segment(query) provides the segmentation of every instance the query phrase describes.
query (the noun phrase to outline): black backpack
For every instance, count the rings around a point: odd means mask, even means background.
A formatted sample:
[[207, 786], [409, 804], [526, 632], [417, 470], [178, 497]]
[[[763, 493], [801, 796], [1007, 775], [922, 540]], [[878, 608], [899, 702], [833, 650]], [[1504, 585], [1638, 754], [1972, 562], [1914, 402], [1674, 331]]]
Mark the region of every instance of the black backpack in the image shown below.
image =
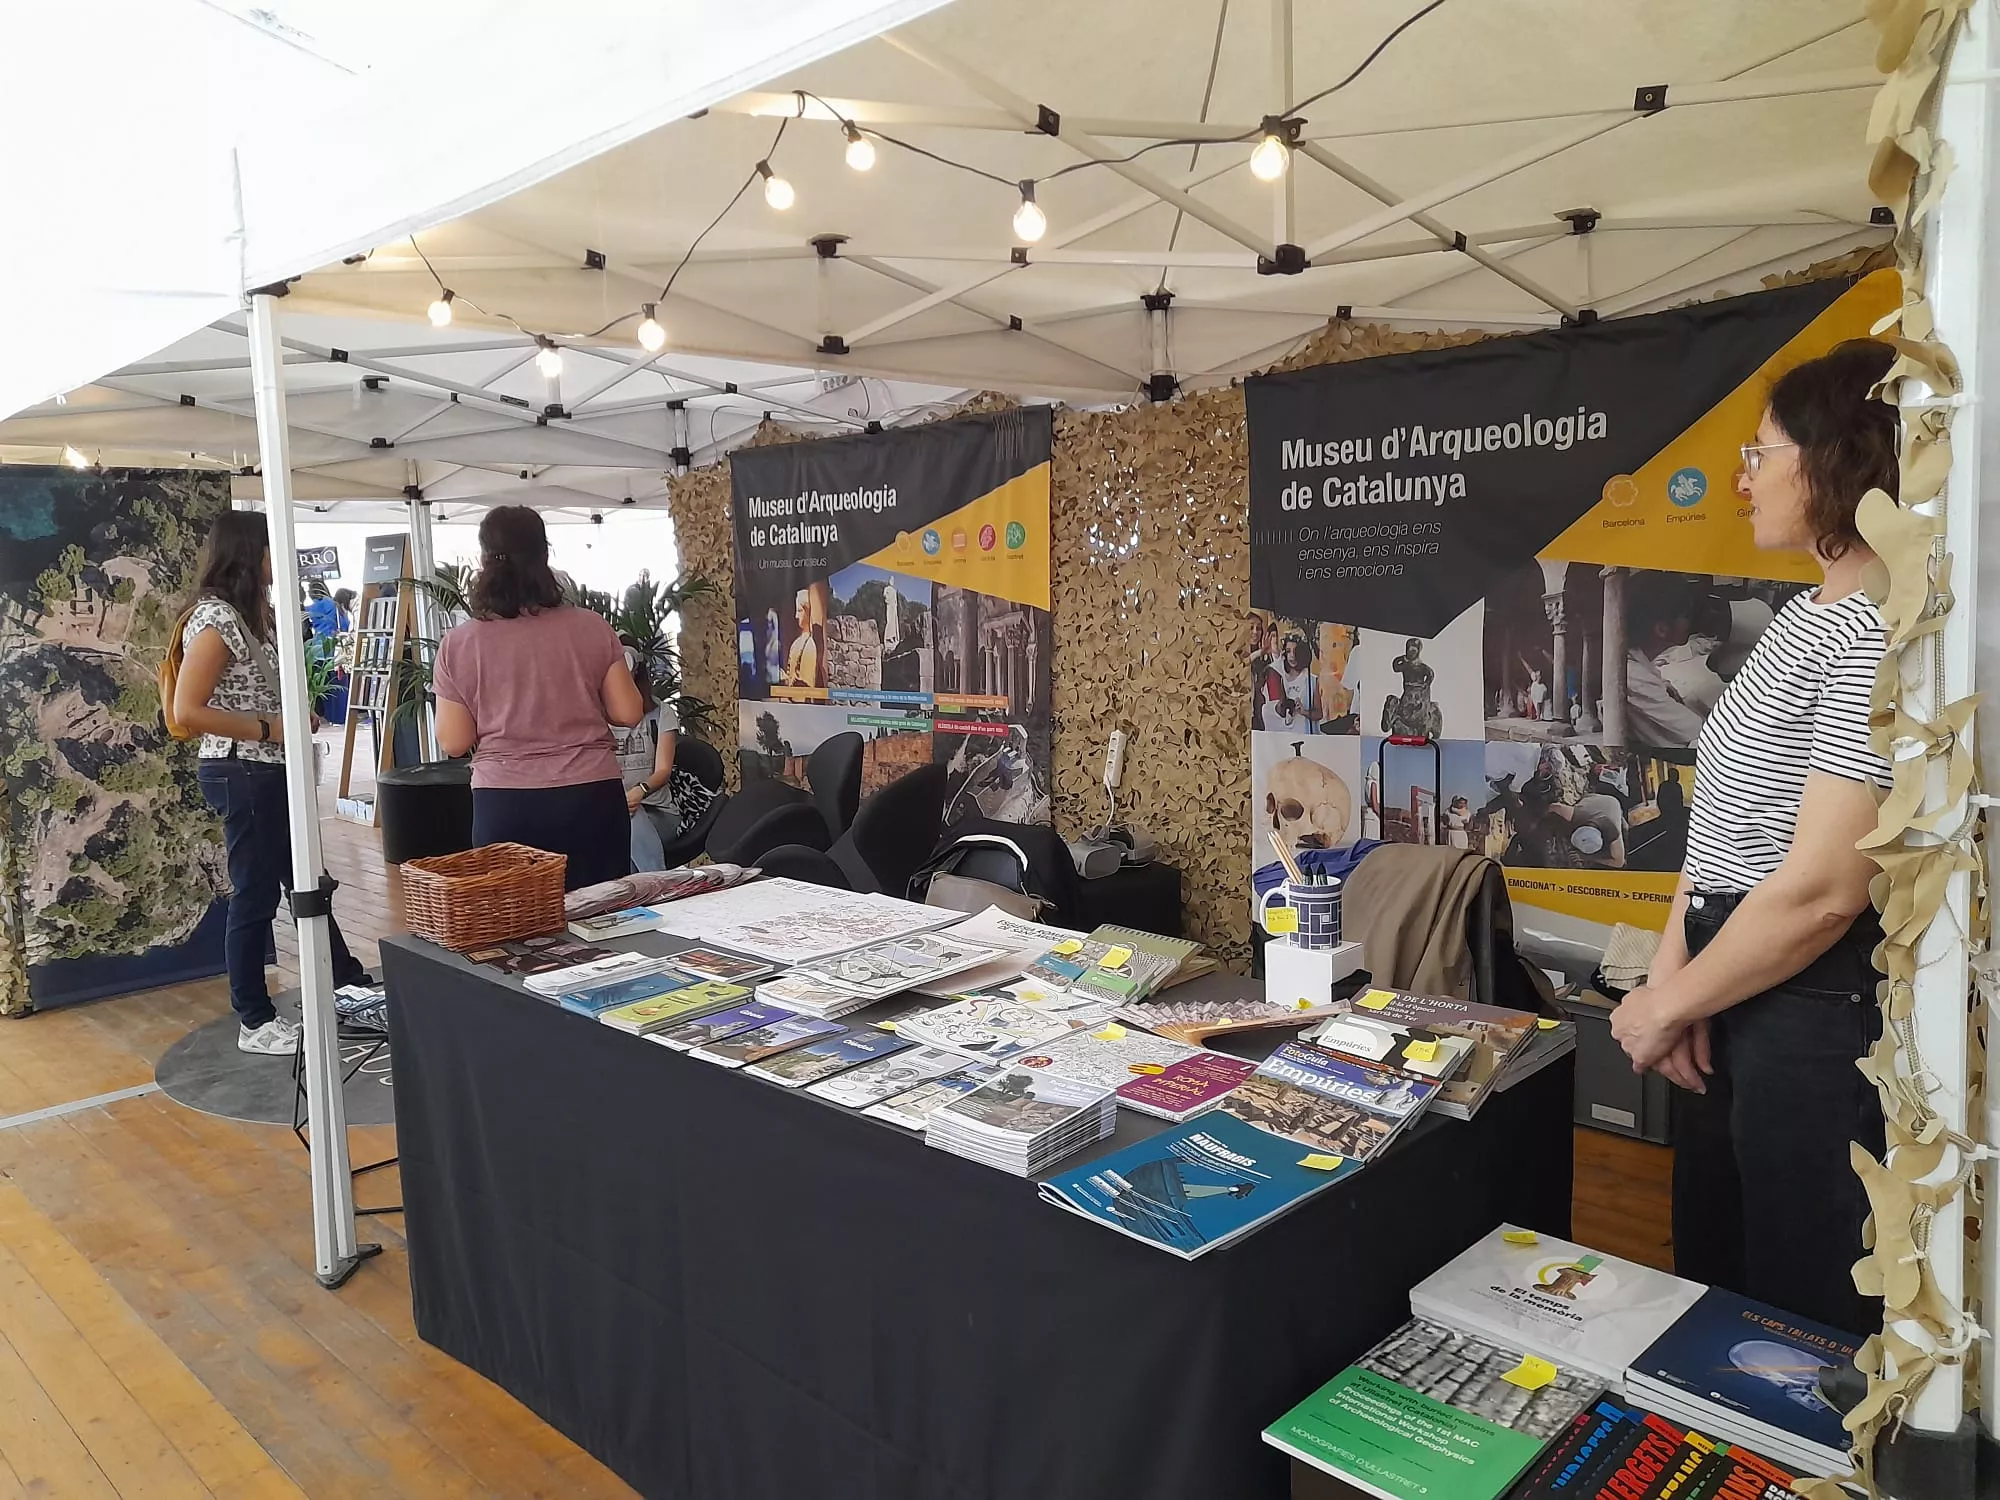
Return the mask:
[[910, 900], [925, 901], [934, 877], [943, 876], [979, 881], [1039, 902], [1038, 920], [1057, 926], [1075, 927], [1078, 908], [1077, 878], [1073, 863], [1064, 843], [1050, 826], [1009, 823], [977, 817], [966, 819], [946, 832], [936, 852], [916, 873], [910, 884]]

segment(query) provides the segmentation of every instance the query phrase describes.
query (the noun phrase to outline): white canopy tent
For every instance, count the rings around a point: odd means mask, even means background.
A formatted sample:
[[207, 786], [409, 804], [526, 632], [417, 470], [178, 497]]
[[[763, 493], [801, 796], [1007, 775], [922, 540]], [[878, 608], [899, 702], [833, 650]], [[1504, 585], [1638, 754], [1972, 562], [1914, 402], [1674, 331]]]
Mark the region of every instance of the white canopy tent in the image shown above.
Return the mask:
[[[496, 2], [415, 19], [364, 3], [338, 46], [313, 51], [218, 1], [187, 5], [189, 42], [150, 22], [93, 54], [89, 86], [57, 101], [19, 51], [0, 65], [0, 122], [23, 106], [85, 127], [82, 156], [56, 151], [30, 164], [25, 201], [68, 202], [90, 180], [84, 220], [0, 243], [0, 307], [16, 357], [0, 373], [0, 414], [74, 392], [0, 427], [0, 444], [47, 447], [94, 421], [100, 447], [141, 449], [205, 415], [240, 424], [241, 374], [192, 367], [251, 354], [274, 536], [289, 549], [284, 371], [303, 364], [288, 430], [308, 461], [296, 496], [384, 500], [398, 462], [419, 464], [417, 483], [514, 493], [482, 475], [519, 462], [558, 491], [643, 503], [695, 436], [682, 424], [707, 359], [792, 372], [761, 405], [828, 416], [818, 376], [889, 381], [891, 402], [983, 387], [1095, 403], [1225, 382], [1280, 357], [1335, 315], [1419, 327], [1528, 328], [1632, 314], [1715, 294], [1889, 237], [1866, 186], [1875, 37], [1851, 0], [1662, 0], [1639, 8], [1573, 0], [1357, 0], [1337, 8], [1242, 0], [1175, 6], [1007, 0], [880, 4], [571, 8], [557, 20]], [[189, 45], [204, 72], [286, 100], [270, 140], [234, 144], [236, 110], [209, 97], [187, 108], [193, 151], [132, 137], [118, 112]], [[1956, 90], [1979, 170], [1960, 188], [1957, 252], [1936, 295], [1946, 339], [1984, 306], [1993, 67], [1966, 64]], [[1947, 939], [1932, 967], [1927, 1025], [1962, 1029], [1964, 944]], [[334, 1251], [352, 1259], [343, 1156], [323, 1173], [315, 1150], [316, 1215], [347, 1216]], [[1969, 685], [1971, 590], [1960, 596], [1941, 691]], [[1955, 1365], [1926, 1390], [1917, 1425], [1946, 1428], [1960, 1389]], [[1287, 172], [1259, 181], [1248, 161], [1266, 131], [1291, 141]], [[1048, 228], [1028, 244], [1012, 227], [1026, 179]], [[1976, 506], [1961, 503], [1949, 517], [1962, 556], [1976, 555]], [[79, 0], [57, 24], [85, 28], [117, 4]], [[243, 454], [236, 425], [184, 447]], [[657, 355], [634, 342], [650, 306], [666, 334]], [[453, 326], [427, 329], [424, 309], [448, 290]], [[1941, 1269], [1960, 1249], [1942, 1220], [1930, 1248]], [[317, 874], [316, 838], [294, 840], [302, 879]], [[294, 0], [278, 14], [325, 16], [334, 0]], [[564, 356], [554, 383], [529, 363], [551, 346]], [[770, 176], [796, 189], [790, 209], [766, 200]], [[848, 165], [855, 134], [874, 148], [869, 171]], [[283, 302], [247, 291], [298, 275]], [[287, 728], [305, 712], [288, 665]], [[314, 1119], [339, 1118], [321, 1078]], [[380, 435], [396, 450], [336, 448]], [[186, 385], [226, 373], [226, 393]]]

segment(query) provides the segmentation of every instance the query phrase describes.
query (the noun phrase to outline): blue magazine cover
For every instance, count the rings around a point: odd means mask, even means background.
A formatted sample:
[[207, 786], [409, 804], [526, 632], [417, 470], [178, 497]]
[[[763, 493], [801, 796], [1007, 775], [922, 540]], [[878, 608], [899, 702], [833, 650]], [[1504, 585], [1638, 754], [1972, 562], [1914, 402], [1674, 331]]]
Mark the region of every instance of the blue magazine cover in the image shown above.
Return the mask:
[[1352, 1159], [1326, 1158], [1325, 1169], [1301, 1164], [1312, 1154], [1298, 1144], [1213, 1111], [1043, 1182], [1039, 1193], [1053, 1203], [1185, 1259], [1193, 1259], [1277, 1217], [1361, 1167]]
[[556, 997], [563, 1007], [582, 1014], [594, 1017], [605, 1011], [652, 998], [676, 989], [687, 987], [695, 982], [692, 976], [669, 969], [643, 975], [617, 979], [603, 985], [565, 993]]
[[1845, 1452], [1852, 1440], [1843, 1429], [1840, 1415], [1821, 1399], [1816, 1382], [1822, 1368], [1851, 1361], [1859, 1340], [1849, 1334], [1713, 1286], [1631, 1365], [1632, 1373], [1836, 1452]]
[[737, 1033], [791, 1018], [795, 1012], [765, 1002], [751, 1001], [732, 1008], [689, 1021], [649, 1035], [646, 1039], [676, 1050], [688, 1051]]

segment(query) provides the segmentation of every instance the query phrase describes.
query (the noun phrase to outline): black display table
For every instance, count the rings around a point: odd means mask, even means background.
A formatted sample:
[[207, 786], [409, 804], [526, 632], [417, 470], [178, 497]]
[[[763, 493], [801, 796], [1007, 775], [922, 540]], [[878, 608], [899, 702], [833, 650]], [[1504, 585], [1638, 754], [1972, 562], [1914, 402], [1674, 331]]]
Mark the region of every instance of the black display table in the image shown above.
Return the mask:
[[[1503, 1218], [1566, 1235], [1570, 1210], [1570, 1061], [1564, 1060], [1493, 1100], [1472, 1124], [1426, 1120], [1377, 1164], [1238, 1244], [1187, 1263], [1039, 1202], [1032, 1184], [923, 1146], [919, 1136], [600, 1026], [419, 939], [384, 941], [415, 1324], [421, 1337], [503, 1386], [648, 1496], [738, 1500], [1252, 1500], [1286, 1495], [1286, 1463], [1259, 1432], [1407, 1316], [1407, 1289]], [[1118, 1146], [1159, 1126], [1122, 1111]], [[655, 934], [630, 943], [664, 952], [680, 944]]]

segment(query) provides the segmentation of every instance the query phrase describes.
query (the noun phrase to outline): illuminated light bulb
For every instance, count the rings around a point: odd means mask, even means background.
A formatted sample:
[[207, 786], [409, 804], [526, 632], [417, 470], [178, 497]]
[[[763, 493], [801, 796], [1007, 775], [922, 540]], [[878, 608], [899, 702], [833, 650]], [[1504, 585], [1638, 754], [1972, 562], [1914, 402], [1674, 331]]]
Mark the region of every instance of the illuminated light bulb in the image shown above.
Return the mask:
[[427, 315], [432, 326], [441, 328], [451, 325], [453, 318], [451, 304], [456, 294], [447, 289], [442, 289], [439, 296], [428, 306]]
[[845, 159], [848, 166], [857, 172], [866, 172], [872, 168], [876, 160], [875, 146], [851, 122], [843, 125], [847, 141]]
[[1250, 167], [1254, 176], [1262, 181], [1273, 182], [1282, 177], [1289, 167], [1290, 147], [1277, 133], [1266, 133], [1250, 156]]
[[563, 370], [563, 359], [561, 350], [545, 337], [537, 339], [541, 347], [535, 357], [535, 364], [543, 376], [550, 379], [560, 378]]
[[1016, 236], [1025, 243], [1034, 243], [1042, 237], [1047, 227], [1047, 218], [1036, 201], [1034, 181], [1024, 180], [1020, 182], [1021, 202], [1013, 216], [1012, 225]]
[[86, 456], [73, 446], [65, 445], [61, 455], [63, 462], [74, 469], [85, 469], [89, 467], [89, 461]]
[[658, 353], [666, 346], [667, 332], [656, 318], [656, 303], [645, 303], [643, 307], [643, 319], [636, 329], [637, 341], [643, 350], [649, 353]]
[[756, 171], [764, 180], [764, 196], [768, 206], [781, 211], [791, 208], [795, 200], [794, 188], [787, 180], [773, 172], [769, 162], [765, 160], [757, 164]]

